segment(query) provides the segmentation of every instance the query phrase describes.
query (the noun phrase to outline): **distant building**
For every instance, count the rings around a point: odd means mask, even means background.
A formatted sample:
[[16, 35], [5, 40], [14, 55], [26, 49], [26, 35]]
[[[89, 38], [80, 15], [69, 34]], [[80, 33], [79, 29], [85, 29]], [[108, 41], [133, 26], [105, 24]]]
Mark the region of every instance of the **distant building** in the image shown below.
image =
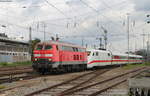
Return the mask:
[[17, 62], [28, 61], [30, 60], [29, 49], [29, 44], [26, 42], [19, 41], [10, 39], [6, 34], [2, 33], [0, 33], [0, 62]]

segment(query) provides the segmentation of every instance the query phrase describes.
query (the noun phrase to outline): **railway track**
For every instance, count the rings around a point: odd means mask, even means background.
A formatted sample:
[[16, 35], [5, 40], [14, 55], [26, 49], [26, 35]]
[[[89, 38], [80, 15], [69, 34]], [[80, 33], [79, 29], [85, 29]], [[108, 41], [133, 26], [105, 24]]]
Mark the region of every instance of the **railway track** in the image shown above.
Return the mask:
[[13, 66], [11, 67], [0, 67], [0, 71], [6, 71], [15, 70], [24, 69], [28, 69], [32, 67], [30, 66]]
[[81, 88], [74, 90], [73, 90], [69, 92], [63, 93], [61, 93], [57, 96], [71, 96], [69, 95], [77, 96], [75, 95], [80, 96], [97, 96], [97, 95], [102, 93], [103, 92], [107, 91], [107, 90], [120, 84], [124, 82], [129, 78], [135, 76], [140, 73], [146, 70], [145, 68], [137, 68], [139, 69], [132, 70], [128, 72], [120, 74], [116, 76], [111, 77], [107, 79], [97, 82], [93, 84], [90, 84]]
[[61, 83], [56, 85], [45, 88], [31, 93], [24, 95], [27, 96], [31, 96], [37, 94], [41, 94], [40, 96], [44, 94], [58, 94], [58, 92], [60, 92], [64, 93], [78, 88], [82, 85], [86, 84], [90, 82], [94, 79], [106, 72], [111, 70], [109, 69], [100, 69], [102, 70], [97, 70], [81, 75], [72, 79]]
[[148, 70], [144, 67], [142, 68], [138, 68], [133, 70], [127, 71], [129, 72], [122, 73], [118, 75], [108, 78], [105, 79], [100, 81], [92, 82], [93, 80], [102, 74], [110, 70], [102, 70], [96, 71], [89, 73], [85, 74], [65, 82], [52, 86], [35, 91], [25, 95], [26, 96], [45, 96], [49, 95], [56, 96], [71, 96], [69, 95], [76, 96], [95, 96], [99, 94], [100, 94], [108, 89], [109, 89], [120, 84], [124, 82], [130, 77], [132, 77], [146, 70]]
[[28, 79], [34, 77], [30, 74], [28, 73], [33, 73], [33, 70], [31, 66], [21, 66], [19, 67], [3, 67], [5, 68], [1, 67], [0, 68], [0, 84], [14, 81], [20, 80], [20, 78], [23, 79]]

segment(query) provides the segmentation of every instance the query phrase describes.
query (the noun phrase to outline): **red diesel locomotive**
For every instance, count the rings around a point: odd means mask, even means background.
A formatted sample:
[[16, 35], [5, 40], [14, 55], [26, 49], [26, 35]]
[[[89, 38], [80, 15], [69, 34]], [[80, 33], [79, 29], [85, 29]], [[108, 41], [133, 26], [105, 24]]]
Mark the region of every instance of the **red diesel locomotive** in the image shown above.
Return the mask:
[[87, 56], [86, 49], [81, 46], [76, 45], [67, 43], [65, 43], [58, 41], [46, 41], [48, 42], [38, 43], [36, 46], [33, 53], [34, 55], [32, 59], [33, 63], [32, 65], [34, 69], [38, 72], [43, 73], [52, 71], [56, 70], [57, 71], [63, 70], [68, 71], [75, 70], [79, 70], [83, 69], [84, 70], [87, 66]]

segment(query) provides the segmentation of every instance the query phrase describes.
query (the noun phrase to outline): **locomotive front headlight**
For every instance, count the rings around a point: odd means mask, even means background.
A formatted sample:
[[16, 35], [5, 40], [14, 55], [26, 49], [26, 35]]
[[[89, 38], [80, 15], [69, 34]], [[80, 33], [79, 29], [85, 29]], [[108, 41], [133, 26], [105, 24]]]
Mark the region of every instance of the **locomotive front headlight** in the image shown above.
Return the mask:
[[52, 54], [45, 54], [45, 57], [52, 57], [54, 55]]
[[37, 61], [37, 58], [33, 59], [36, 61]]
[[48, 59], [50, 61], [53, 59]]

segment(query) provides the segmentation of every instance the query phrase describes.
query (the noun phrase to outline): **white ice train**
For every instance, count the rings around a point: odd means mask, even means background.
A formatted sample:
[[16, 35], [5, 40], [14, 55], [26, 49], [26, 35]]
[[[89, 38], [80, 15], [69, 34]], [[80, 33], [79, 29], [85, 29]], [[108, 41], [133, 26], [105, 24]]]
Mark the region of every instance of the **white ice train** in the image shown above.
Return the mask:
[[130, 63], [132, 64], [137, 63], [135, 64], [139, 63], [142, 63], [143, 61], [143, 57], [139, 55], [129, 55], [129, 60], [128, 58], [128, 54], [124, 54], [112, 52], [110, 51], [103, 50], [89, 49], [91, 50], [87, 50], [88, 55], [87, 59], [88, 57], [87, 67], [90, 68], [103, 66], [112, 65], [120, 65]]

